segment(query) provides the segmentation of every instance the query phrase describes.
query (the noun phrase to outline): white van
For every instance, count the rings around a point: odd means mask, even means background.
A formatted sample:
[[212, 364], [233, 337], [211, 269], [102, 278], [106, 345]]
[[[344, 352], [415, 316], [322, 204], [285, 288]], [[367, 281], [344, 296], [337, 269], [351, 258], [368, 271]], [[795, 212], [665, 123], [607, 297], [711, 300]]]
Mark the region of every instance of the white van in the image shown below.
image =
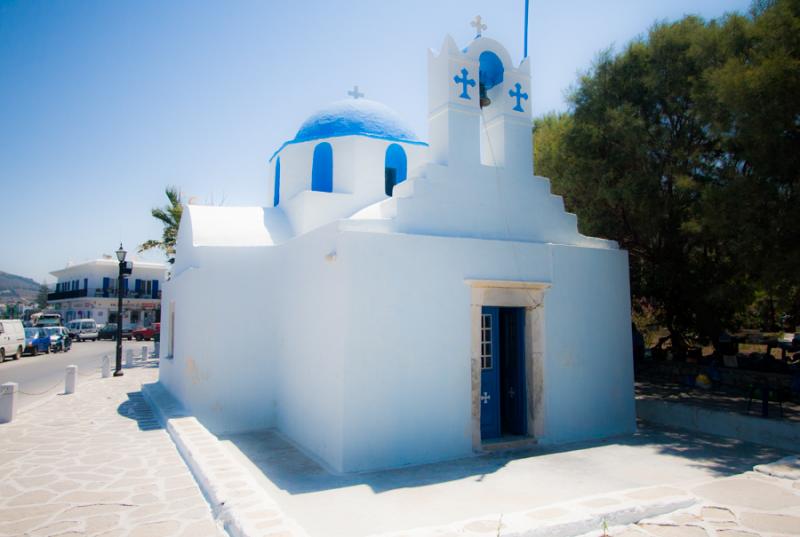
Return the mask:
[[24, 328], [21, 320], [0, 320], [0, 362], [3, 362], [7, 356], [13, 356], [16, 361], [21, 357], [25, 346], [25, 337]]
[[99, 331], [98, 327], [94, 319], [79, 319], [67, 322], [67, 329], [71, 338], [71, 339], [79, 341], [90, 340], [96, 341], [98, 339]]

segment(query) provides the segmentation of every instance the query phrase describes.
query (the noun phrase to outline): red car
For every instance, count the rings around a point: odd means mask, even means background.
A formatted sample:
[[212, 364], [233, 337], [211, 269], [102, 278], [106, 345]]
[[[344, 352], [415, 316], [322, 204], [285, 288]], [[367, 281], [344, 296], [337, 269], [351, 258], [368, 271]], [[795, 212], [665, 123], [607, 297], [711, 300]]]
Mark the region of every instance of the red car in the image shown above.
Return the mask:
[[156, 335], [160, 333], [160, 323], [154, 323], [148, 327], [141, 327], [137, 328], [132, 331], [132, 335], [137, 341], [148, 340], [153, 339]]

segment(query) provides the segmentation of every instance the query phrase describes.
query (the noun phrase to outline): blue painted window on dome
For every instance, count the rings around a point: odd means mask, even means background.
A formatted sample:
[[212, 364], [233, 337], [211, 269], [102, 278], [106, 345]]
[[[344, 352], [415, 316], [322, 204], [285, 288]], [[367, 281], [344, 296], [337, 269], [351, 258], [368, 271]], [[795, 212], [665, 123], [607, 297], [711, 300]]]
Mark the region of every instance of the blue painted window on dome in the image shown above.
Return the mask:
[[327, 192], [332, 192], [333, 186], [333, 159], [332, 148], [330, 144], [326, 142], [322, 142], [315, 147], [314, 151], [312, 169], [312, 191]]
[[401, 146], [397, 144], [392, 144], [388, 146], [385, 157], [385, 192], [387, 196], [392, 196], [394, 187], [405, 180], [407, 176], [407, 158], [405, 152]]
[[278, 206], [280, 199], [280, 156], [276, 162], [275, 168], [274, 185], [274, 189], [273, 206], [276, 207]]

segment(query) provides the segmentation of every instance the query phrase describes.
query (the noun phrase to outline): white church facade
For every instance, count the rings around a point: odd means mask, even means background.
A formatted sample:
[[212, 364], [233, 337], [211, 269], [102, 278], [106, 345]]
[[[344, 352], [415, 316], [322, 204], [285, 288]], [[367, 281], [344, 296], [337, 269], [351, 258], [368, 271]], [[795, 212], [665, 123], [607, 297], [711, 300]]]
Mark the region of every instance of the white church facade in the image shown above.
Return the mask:
[[273, 427], [333, 472], [362, 471], [469, 456], [495, 442], [516, 439], [554, 444], [626, 434], [635, 430], [627, 253], [614, 242], [580, 235], [575, 215], [566, 212], [561, 197], [551, 194], [549, 180], [533, 175], [529, 61], [515, 66], [502, 44], [479, 35], [462, 51], [448, 35], [439, 53], [429, 52], [429, 142], [424, 144], [388, 107], [357, 97], [336, 103], [312, 115], [269, 161], [270, 199], [252, 207], [186, 206], [180, 226], [173, 276], [163, 287], [160, 382], [212, 431], [220, 433]]

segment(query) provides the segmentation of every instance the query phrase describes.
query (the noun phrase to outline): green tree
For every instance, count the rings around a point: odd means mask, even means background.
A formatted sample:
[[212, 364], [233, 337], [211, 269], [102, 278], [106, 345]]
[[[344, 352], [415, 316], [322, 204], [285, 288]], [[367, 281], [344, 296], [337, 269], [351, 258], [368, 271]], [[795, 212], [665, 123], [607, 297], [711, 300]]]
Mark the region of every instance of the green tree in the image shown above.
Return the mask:
[[790, 216], [797, 207], [800, 111], [797, 94], [799, 21], [797, 0], [779, 0], [756, 4], [748, 16], [734, 14], [710, 23], [696, 17], [653, 25], [646, 37], [632, 42], [620, 55], [605, 50], [572, 92], [570, 113], [539, 118], [534, 125], [536, 172], [552, 177], [554, 190], [564, 196], [567, 208], [577, 213], [583, 233], [613, 238], [629, 251], [634, 310], [645, 307], [669, 330], [672, 347], [682, 349], [690, 339], [714, 335], [734, 324], [758, 291], [773, 289], [772, 295], [785, 297], [787, 302], [797, 304], [796, 273], [798, 249], [787, 250], [798, 243], [798, 218]]
[[725, 168], [712, 199], [714, 204], [722, 204], [726, 210], [719, 212], [716, 231], [734, 244], [737, 251], [749, 253], [739, 259], [749, 280], [755, 282], [763, 301], [765, 316], [762, 320], [764, 328], [776, 328], [777, 311], [789, 312], [800, 319], [800, 284], [796, 276], [800, 262], [800, 221], [797, 216], [800, 205], [800, 60], [800, 0], [779, 0], [755, 2], [748, 17], [732, 16], [726, 20], [721, 33], [721, 45], [729, 54], [706, 73], [711, 92], [707, 107], [712, 128], [719, 133], [725, 158], [720, 160]]
[[174, 263], [175, 248], [179, 226], [183, 210], [180, 191], [175, 186], [170, 186], [165, 189], [169, 204], [163, 207], [156, 207], [151, 210], [151, 215], [163, 224], [162, 240], [148, 240], [139, 246], [139, 252], [155, 248], [163, 249], [168, 258], [169, 263]]
[[45, 283], [41, 283], [39, 289], [37, 293], [36, 303], [39, 309], [43, 310], [47, 308], [48, 302], [48, 295], [49, 291], [48, 287]]

